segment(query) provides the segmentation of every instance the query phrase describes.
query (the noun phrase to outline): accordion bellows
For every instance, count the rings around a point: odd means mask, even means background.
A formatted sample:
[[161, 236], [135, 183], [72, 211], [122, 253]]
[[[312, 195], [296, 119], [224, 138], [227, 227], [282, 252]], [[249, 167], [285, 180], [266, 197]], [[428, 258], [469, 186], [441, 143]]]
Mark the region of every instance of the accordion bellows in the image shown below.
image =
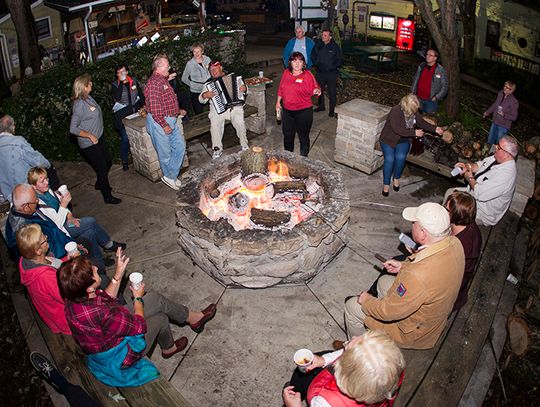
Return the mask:
[[245, 101], [244, 93], [240, 91], [240, 87], [245, 84], [243, 83], [242, 76], [238, 76], [233, 73], [228, 74], [213, 80], [205, 85], [207, 90], [215, 93], [215, 96], [210, 99], [217, 113], [221, 114], [227, 110], [235, 106], [243, 105]]

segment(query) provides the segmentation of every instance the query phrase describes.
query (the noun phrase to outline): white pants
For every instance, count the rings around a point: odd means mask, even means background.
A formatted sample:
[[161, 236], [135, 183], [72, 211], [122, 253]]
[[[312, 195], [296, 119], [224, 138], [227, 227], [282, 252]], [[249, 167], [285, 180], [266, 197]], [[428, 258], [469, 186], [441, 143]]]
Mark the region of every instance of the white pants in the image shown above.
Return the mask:
[[[362, 309], [362, 307], [357, 301], [358, 296], [356, 296], [349, 299], [345, 304], [345, 319], [347, 331], [347, 335], [349, 339], [355, 336], [359, 336], [364, 334], [366, 330], [364, 323], [366, 316]], [[385, 275], [380, 277], [377, 283], [377, 288], [378, 298], [380, 299], [384, 297], [394, 282], [396, 276], [390, 275]]]
[[221, 114], [219, 114], [212, 108], [208, 116], [210, 120], [211, 126], [210, 130], [213, 148], [217, 147], [222, 150], [223, 149], [222, 140], [224, 131], [225, 121], [229, 119], [235, 129], [241, 145], [244, 149], [248, 147], [248, 141], [246, 135], [246, 129], [244, 119], [244, 111], [242, 106], [236, 106], [235, 108], [229, 109]]

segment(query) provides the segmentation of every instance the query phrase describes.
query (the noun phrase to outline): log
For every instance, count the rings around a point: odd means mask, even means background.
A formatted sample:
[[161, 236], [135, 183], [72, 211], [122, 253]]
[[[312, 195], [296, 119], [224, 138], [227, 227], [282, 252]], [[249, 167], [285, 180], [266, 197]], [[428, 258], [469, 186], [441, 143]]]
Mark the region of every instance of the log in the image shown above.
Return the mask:
[[242, 174], [243, 178], [255, 173], [259, 173], [262, 174], [266, 173], [267, 167], [267, 158], [263, 148], [258, 146], [255, 146], [250, 149], [244, 152], [241, 157]]
[[468, 159], [472, 157], [473, 155], [473, 149], [469, 146], [464, 146], [462, 150], [461, 149], [461, 154], [463, 157]]
[[477, 141], [476, 140], [473, 144], [473, 149], [476, 150], [480, 150], [482, 147], [481, 143]]
[[452, 144], [454, 140], [454, 134], [449, 130], [445, 130], [443, 133], [442, 137], [443, 141], [444, 141], [449, 144]]
[[427, 122], [431, 124], [431, 125], [438, 126], [438, 121], [436, 116], [429, 114], [424, 116], [423, 115], [423, 119]]
[[251, 215], [250, 220], [256, 224], [262, 225], [268, 227], [273, 227], [281, 225], [286, 223], [290, 221], [291, 216], [289, 212], [279, 212], [275, 211], [252, 208], [251, 211]]
[[483, 157], [483, 153], [482, 150], [478, 149], [475, 149], [474, 151], [474, 155], [477, 159], [481, 159]]
[[525, 142], [525, 145], [524, 150], [527, 156], [535, 156], [537, 151], [537, 148], [535, 144], [532, 144], [528, 142]]
[[279, 193], [290, 192], [298, 192], [305, 193], [307, 192], [305, 183], [301, 180], [293, 180], [289, 181], [279, 181], [272, 183], [274, 192], [274, 196]]
[[508, 329], [510, 345], [513, 353], [517, 356], [520, 357], [524, 356], [528, 351], [530, 347], [531, 343], [531, 333], [528, 325], [525, 319], [521, 317], [514, 315], [509, 315], [507, 322], [507, 329]]
[[534, 200], [539, 201], [540, 201], [540, 183], [537, 183], [539, 184], [535, 186], [535, 189], [533, 195]]

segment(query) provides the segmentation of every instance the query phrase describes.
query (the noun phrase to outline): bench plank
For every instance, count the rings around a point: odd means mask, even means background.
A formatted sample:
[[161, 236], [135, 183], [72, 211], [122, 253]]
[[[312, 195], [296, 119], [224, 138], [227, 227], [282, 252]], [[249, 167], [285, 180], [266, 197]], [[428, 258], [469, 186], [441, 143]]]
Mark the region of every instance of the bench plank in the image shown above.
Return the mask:
[[166, 380], [162, 376], [160, 378], [144, 385], [139, 387], [130, 387], [118, 388], [122, 395], [129, 401], [129, 405], [133, 407], [164, 406], [187, 407], [191, 407], [188, 401], [184, 399], [178, 391]]

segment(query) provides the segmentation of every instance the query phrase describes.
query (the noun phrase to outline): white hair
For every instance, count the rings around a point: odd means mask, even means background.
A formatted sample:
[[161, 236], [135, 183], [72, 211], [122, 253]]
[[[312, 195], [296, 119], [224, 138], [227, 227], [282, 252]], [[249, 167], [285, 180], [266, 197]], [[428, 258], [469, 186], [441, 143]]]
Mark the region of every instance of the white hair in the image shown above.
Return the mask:
[[20, 210], [22, 206], [26, 203], [30, 202], [36, 195], [35, 191], [31, 185], [27, 184], [19, 184], [14, 187], [12, 194], [13, 204], [16, 210]]

